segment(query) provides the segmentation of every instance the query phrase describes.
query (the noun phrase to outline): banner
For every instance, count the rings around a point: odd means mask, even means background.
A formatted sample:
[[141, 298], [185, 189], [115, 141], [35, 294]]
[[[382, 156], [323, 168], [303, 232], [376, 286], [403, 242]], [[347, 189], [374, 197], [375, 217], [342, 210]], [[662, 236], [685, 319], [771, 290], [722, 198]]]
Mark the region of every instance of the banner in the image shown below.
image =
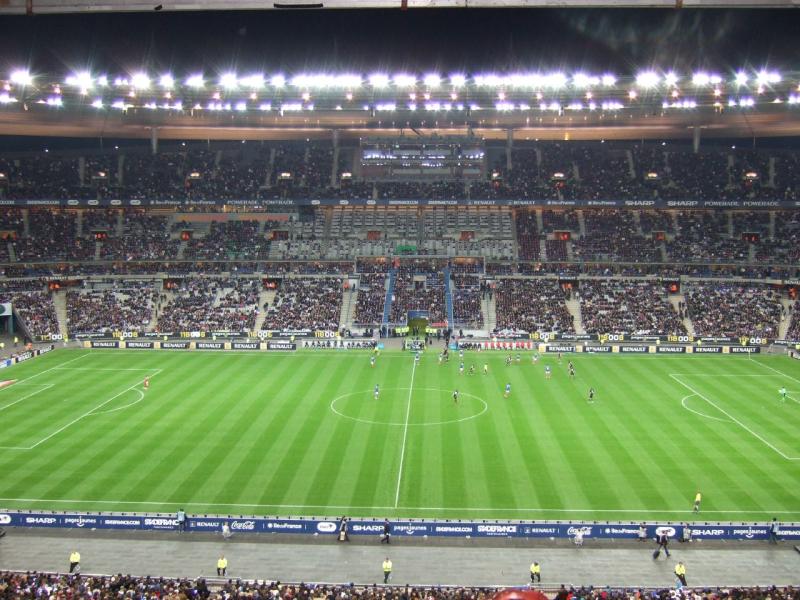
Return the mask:
[[[400, 520], [390, 522], [391, 533], [395, 536], [479, 537], [543, 538], [547, 537], [570, 538], [580, 530], [586, 538], [621, 538], [634, 539], [639, 536], [639, 522], [561, 522], [557, 523], [512, 521], [456, 521]], [[161, 530], [173, 530], [177, 528], [177, 519], [172, 515], [127, 514], [122, 515], [98, 514], [0, 511], [0, 526], [20, 527]], [[186, 527], [188, 531], [221, 532], [223, 524], [227, 524], [232, 532], [257, 533], [282, 533], [336, 535], [339, 529], [339, 519], [297, 518], [227, 517], [209, 515], [200, 517], [187, 516]], [[692, 539], [767, 540], [769, 536], [769, 524], [726, 524], [703, 523], [689, 525]], [[383, 532], [383, 520], [352, 519], [348, 521], [348, 532], [352, 535], [380, 536]], [[674, 539], [683, 539], [684, 524], [662, 523], [649, 523], [645, 525], [647, 539], [652, 539], [662, 533]], [[800, 540], [800, 523], [780, 524], [779, 538], [789, 540]]]
[[417, 198], [407, 199], [339, 199], [334, 198], [312, 199], [257, 199], [253, 198], [193, 200], [181, 199], [52, 199], [0, 199], [0, 206], [35, 207], [39, 206], [54, 207], [161, 207], [230, 206], [275, 207], [320, 206], [519, 206], [591, 208], [671, 209], [791, 209], [800, 207], [800, 200], [761, 199], [717, 200], [673, 199], [651, 198], [639, 200], [605, 199], [601, 200], [589, 199], [576, 200], [568, 199], [458, 199], [448, 200]]

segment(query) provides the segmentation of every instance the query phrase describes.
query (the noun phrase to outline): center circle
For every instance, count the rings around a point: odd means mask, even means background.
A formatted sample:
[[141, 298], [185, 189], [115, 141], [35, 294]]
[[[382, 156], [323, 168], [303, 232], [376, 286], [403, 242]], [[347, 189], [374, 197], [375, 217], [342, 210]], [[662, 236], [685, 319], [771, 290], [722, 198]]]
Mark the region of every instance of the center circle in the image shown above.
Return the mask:
[[[372, 389], [343, 394], [333, 399], [330, 404], [331, 411], [341, 417], [365, 424], [397, 426], [437, 426], [468, 421], [483, 415], [488, 411], [488, 403], [480, 397], [464, 392], [459, 392], [459, 397], [473, 399], [472, 404], [476, 404], [480, 410], [469, 415], [442, 421], [417, 423], [412, 422], [372, 420], [353, 416], [342, 411], [341, 406], [337, 407], [337, 403], [341, 404], [343, 400], [356, 396], [363, 396], [365, 402], [382, 402], [382, 400], [374, 400]], [[441, 388], [413, 388], [414, 391], [428, 391], [444, 394], [445, 398], [450, 398], [451, 393]], [[396, 387], [392, 388], [381, 388], [381, 393], [395, 391], [412, 391], [410, 387]]]

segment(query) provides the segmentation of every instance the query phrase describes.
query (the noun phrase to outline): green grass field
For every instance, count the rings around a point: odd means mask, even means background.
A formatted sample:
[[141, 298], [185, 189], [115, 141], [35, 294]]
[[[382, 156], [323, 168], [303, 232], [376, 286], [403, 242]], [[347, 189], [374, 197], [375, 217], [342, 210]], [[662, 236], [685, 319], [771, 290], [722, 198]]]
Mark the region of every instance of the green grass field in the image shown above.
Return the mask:
[[[458, 375], [458, 357], [441, 366], [432, 350], [415, 366], [411, 354], [384, 352], [372, 369], [366, 352], [276, 354], [148, 351], [60, 350], [0, 372], [0, 378], [17, 382], [0, 390], [0, 507], [165, 512], [184, 506], [190, 513], [528, 519], [657, 519], [692, 520], [691, 505], [696, 490], [703, 491], [702, 520], [800, 519], [800, 363], [781, 356], [567, 356], [560, 365], [554, 356], [544, 356], [536, 367], [527, 352], [520, 365], [505, 366], [503, 353], [466, 353], [466, 365], [476, 364], [477, 375]], [[567, 377], [567, 359], [575, 361], [577, 378]], [[790, 397], [782, 403], [777, 389], [786, 386]], [[546, 363], [554, 368], [551, 381], [543, 378]], [[503, 399], [505, 383], [512, 383], [511, 398]], [[144, 376], [152, 376], [150, 390], [142, 391]], [[596, 389], [596, 401], [587, 402], [589, 386]], [[462, 394], [457, 406], [451, 396], [456, 387]], [[382, 387], [378, 401], [372, 397], [376, 382]]]

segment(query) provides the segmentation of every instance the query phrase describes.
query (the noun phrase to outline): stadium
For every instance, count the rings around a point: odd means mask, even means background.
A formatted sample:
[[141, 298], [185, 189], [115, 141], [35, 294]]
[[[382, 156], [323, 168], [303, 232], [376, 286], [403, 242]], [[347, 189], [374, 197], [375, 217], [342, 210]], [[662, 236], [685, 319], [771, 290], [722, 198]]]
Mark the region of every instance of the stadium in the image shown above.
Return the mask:
[[549, 2], [336, 2], [259, 6], [246, 2], [107, 3], [9, 0], [0, 9], [7, 36], [0, 44], [0, 268], [0, 598], [338, 598], [471, 599], [796, 598], [800, 569], [800, 100], [794, 12], [788, 2], [704, 4], [617, 3]]

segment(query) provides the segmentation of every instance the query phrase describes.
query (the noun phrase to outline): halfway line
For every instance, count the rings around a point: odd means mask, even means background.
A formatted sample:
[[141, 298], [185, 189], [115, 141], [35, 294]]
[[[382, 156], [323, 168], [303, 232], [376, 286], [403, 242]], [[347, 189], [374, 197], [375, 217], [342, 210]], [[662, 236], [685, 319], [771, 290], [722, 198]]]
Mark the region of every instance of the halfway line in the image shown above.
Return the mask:
[[403, 439], [402, 443], [400, 464], [398, 474], [394, 508], [398, 507], [402, 476], [404, 462], [404, 458], [408, 427], [409, 423], [410, 410], [415, 370], [417, 362], [415, 356], [413, 364], [407, 404], [407, 408], [404, 425]]

